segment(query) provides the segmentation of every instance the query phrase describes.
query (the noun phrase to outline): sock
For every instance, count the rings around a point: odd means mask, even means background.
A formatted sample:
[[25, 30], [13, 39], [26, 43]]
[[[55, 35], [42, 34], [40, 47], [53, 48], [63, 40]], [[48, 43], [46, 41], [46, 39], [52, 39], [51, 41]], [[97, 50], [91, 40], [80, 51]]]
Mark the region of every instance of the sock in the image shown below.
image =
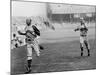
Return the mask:
[[27, 59], [28, 65], [29, 69], [31, 67], [32, 59], [28, 60]]
[[88, 52], [88, 56], [90, 56], [90, 50], [87, 42], [85, 42], [86, 47]]
[[81, 56], [83, 56], [83, 47], [81, 47]]
[[90, 56], [90, 49], [88, 49], [88, 56]]

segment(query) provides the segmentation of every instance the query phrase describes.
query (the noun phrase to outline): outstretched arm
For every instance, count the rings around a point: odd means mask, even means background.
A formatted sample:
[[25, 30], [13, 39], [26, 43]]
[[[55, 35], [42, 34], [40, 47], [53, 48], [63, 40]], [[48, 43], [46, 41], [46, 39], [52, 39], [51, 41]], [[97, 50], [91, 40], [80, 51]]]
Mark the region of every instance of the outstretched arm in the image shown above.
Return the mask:
[[78, 31], [80, 29], [78, 28], [77, 28], [73, 31]]
[[21, 35], [26, 35], [26, 33], [23, 33], [19, 31], [17, 32]]

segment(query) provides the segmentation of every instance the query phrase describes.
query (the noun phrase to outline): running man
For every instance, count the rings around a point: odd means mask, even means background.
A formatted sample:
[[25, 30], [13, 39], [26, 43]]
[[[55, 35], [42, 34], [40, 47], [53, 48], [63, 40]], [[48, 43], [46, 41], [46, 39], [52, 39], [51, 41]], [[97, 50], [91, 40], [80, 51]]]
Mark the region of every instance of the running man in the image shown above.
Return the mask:
[[84, 46], [85, 44], [88, 54], [89, 57], [90, 55], [90, 49], [89, 44], [87, 39], [87, 35], [88, 29], [86, 26], [83, 18], [81, 18], [80, 21], [80, 26], [73, 31], [80, 31], [80, 44], [81, 52], [81, 56], [83, 56]]
[[26, 25], [27, 25], [25, 29], [25, 32], [23, 33], [19, 31], [17, 32], [21, 35], [25, 35], [26, 37], [25, 42], [26, 40], [27, 50], [27, 72], [25, 73], [30, 73], [31, 71], [32, 57], [32, 49], [34, 48], [35, 51], [37, 56], [40, 56], [40, 52], [38, 44], [36, 39], [38, 35], [39, 36], [40, 35], [40, 31], [33, 25], [31, 25], [31, 21], [33, 20], [29, 19], [26, 19]]

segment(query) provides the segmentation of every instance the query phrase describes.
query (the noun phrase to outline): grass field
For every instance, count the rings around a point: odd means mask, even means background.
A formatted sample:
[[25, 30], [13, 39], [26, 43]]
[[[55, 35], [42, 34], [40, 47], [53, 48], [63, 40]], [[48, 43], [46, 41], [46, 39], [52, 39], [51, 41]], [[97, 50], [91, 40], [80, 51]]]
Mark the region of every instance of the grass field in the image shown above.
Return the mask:
[[[45, 49], [41, 51], [41, 55], [40, 57], [36, 57], [36, 55], [34, 51], [33, 52], [33, 57], [32, 68], [32, 72], [30, 73], [37, 73], [52, 72], [67, 71], [83, 70], [88, 70], [97, 68], [96, 67], [96, 46], [95, 39], [90, 39], [89, 41], [91, 48], [91, 56], [89, 57], [87, 56], [87, 52], [85, 48], [84, 52], [84, 56], [82, 58], [80, 55], [79, 40], [68, 41], [56, 43], [52, 43], [42, 44], [42, 45], [44, 48]], [[13, 75], [18, 74], [22, 74], [26, 71], [25, 67], [26, 61], [26, 46], [22, 46], [22, 47], [12, 50], [11, 51], [11, 74]]]
[[[87, 25], [89, 26], [89, 28], [88, 37], [91, 49], [90, 52], [91, 52], [91, 56], [89, 57], [87, 56], [87, 52], [85, 48], [84, 52], [84, 56], [82, 58], [80, 55], [80, 49], [79, 36], [79, 32], [74, 33], [76, 32], [72, 31], [76, 28], [77, 24], [66, 24], [62, 26], [57, 24], [55, 25], [56, 29], [55, 31], [49, 30], [45, 30], [41, 31], [41, 37], [40, 42], [41, 44], [44, 48], [44, 50], [41, 50], [41, 55], [40, 57], [36, 57], [36, 55], [34, 51], [33, 52], [33, 57], [32, 68], [32, 72], [30, 73], [38, 73], [51, 72], [68, 71], [85, 70], [96, 69], [96, 47], [95, 30], [95, 23], [91, 23]], [[26, 47], [24, 44], [24, 46], [11, 50], [11, 73], [12, 75], [19, 74], [24, 74], [26, 70], [25, 67], [27, 55], [26, 51]]]

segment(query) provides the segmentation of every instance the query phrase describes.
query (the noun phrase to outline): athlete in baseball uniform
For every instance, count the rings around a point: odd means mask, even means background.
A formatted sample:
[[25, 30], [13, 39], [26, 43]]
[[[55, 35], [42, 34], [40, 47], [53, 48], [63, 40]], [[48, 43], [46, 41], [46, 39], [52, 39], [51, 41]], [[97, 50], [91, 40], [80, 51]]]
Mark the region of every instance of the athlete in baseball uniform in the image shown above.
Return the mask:
[[25, 73], [27, 73], [31, 72], [31, 68], [32, 58], [32, 49], [34, 48], [35, 51], [37, 56], [40, 56], [40, 50], [38, 49], [40, 49], [37, 42], [36, 37], [40, 35], [40, 31], [33, 25], [31, 25], [31, 21], [33, 20], [30, 19], [26, 19], [26, 25], [27, 25], [25, 29], [25, 32], [23, 33], [19, 31], [17, 32], [21, 35], [25, 35], [26, 37], [25, 41], [26, 39], [27, 50], [27, 65], [28, 63], [27, 68], [27, 72]]
[[85, 24], [83, 17], [80, 21], [80, 23], [81, 25], [73, 31], [80, 31], [80, 44], [81, 52], [81, 56], [83, 56], [84, 45], [85, 45], [88, 53], [88, 56], [90, 56], [90, 47], [87, 39], [87, 35], [88, 29]]

